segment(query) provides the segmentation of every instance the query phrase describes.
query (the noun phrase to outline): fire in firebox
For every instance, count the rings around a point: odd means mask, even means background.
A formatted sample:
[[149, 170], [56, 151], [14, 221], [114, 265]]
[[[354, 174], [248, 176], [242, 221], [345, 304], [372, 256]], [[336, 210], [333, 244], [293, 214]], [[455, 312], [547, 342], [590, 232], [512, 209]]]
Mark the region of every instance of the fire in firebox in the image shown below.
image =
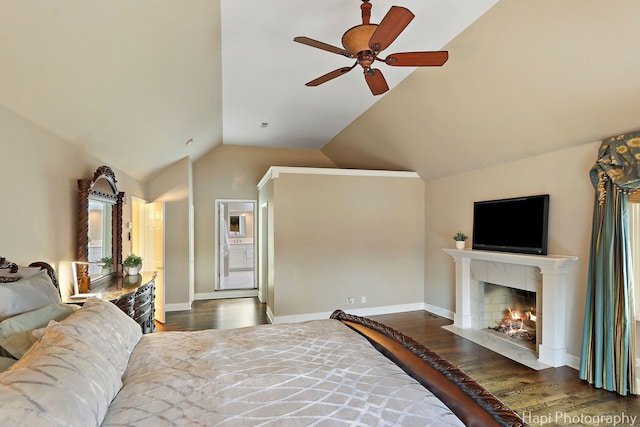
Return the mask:
[[535, 343], [536, 337], [536, 318], [535, 311], [532, 307], [525, 311], [515, 310], [508, 308], [503, 319], [499, 325], [490, 329], [503, 333], [516, 340]]

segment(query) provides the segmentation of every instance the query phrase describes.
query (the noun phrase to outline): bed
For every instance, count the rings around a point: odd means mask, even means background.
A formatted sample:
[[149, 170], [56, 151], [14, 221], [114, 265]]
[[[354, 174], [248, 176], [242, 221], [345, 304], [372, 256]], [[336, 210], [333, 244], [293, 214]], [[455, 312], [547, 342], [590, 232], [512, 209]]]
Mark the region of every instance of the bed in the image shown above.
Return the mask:
[[142, 335], [139, 325], [110, 302], [92, 298], [81, 307], [60, 303], [55, 272], [47, 263], [35, 263], [30, 266], [4, 276], [23, 274], [21, 279], [10, 283], [0, 283], [0, 346], [5, 355], [0, 358], [6, 366], [0, 365], [0, 418], [6, 425], [137, 426], [186, 425], [271, 426], [275, 425], [436, 426], [525, 426], [523, 419], [462, 371], [414, 340], [380, 323], [337, 310], [328, 319], [286, 324], [265, 325], [229, 330], [208, 330], [188, 332], [162, 332]]

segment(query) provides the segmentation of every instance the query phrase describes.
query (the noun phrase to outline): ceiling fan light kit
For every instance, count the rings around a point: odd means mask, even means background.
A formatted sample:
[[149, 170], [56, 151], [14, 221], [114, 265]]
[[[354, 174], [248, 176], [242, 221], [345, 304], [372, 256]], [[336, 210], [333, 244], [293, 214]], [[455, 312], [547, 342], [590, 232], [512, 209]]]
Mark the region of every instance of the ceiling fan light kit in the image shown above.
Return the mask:
[[379, 24], [370, 24], [371, 5], [368, 0], [362, 0], [361, 11], [362, 23], [347, 30], [342, 37], [343, 49], [304, 36], [296, 37], [293, 41], [333, 53], [356, 59], [355, 63], [350, 67], [344, 67], [337, 69], [308, 82], [305, 86], [317, 86], [340, 76], [352, 70], [357, 65], [362, 66], [365, 79], [373, 95], [380, 95], [389, 89], [381, 70], [371, 67], [376, 60], [391, 66], [441, 66], [448, 60], [448, 52], [444, 51], [420, 52], [404, 52], [391, 54], [384, 59], [379, 58], [378, 54], [392, 43], [413, 19], [414, 15], [406, 8], [393, 5]]
[[377, 25], [371, 24], [364, 24], [353, 27], [345, 32], [342, 38], [342, 44], [349, 53], [356, 52], [356, 56], [358, 52], [369, 50], [369, 41], [377, 28]]

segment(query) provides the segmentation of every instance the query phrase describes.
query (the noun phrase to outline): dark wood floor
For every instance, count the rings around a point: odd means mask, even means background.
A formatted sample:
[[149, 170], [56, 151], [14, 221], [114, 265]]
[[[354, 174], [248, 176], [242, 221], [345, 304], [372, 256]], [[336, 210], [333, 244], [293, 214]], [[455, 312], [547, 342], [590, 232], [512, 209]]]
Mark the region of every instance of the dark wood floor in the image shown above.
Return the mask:
[[194, 301], [191, 310], [171, 312], [166, 313], [165, 324], [156, 323], [156, 331], [187, 331], [207, 329], [228, 329], [265, 324], [269, 323], [266, 313], [266, 305], [259, 302], [258, 298], [238, 298], [234, 299], [227, 299]]
[[[616, 394], [596, 389], [578, 378], [578, 372], [570, 367], [553, 368], [537, 371], [520, 364], [445, 330], [441, 326], [451, 324], [450, 320], [422, 311], [375, 316], [371, 318], [386, 324], [412, 337], [450, 361], [468, 374], [521, 415], [533, 426], [612, 426], [615, 420], [602, 417], [626, 417], [617, 422], [618, 426], [640, 426], [640, 401], [638, 397], [621, 397]], [[167, 313], [165, 325], [158, 324], [158, 331], [179, 330], [193, 330], [213, 328], [226, 329], [268, 323], [264, 305], [254, 298], [196, 301], [191, 311]]]

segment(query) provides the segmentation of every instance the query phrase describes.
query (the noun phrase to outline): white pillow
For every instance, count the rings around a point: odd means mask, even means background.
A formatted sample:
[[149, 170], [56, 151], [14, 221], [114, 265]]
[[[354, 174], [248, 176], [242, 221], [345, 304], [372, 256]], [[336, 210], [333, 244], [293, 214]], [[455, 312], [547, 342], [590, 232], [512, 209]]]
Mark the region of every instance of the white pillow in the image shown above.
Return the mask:
[[21, 358], [26, 351], [30, 348], [37, 339], [32, 333], [33, 329], [41, 328], [47, 325], [50, 320], [62, 320], [67, 317], [79, 308], [79, 306], [70, 304], [58, 303], [44, 306], [34, 310], [11, 317], [0, 322], [0, 346], [16, 359]]
[[101, 424], [111, 402], [122, 386], [120, 375], [110, 362], [106, 360], [100, 352], [72, 331], [63, 330], [54, 324], [46, 328], [44, 335], [25, 355], [8, 370], [0, 373], [0, 419], [4, 425], [88, 426]]
[[12, 283], [0, 283], [0, 321], [12, 316], [34, 310], [43, 306], [61, 302], [59, 293], [45, 270], [40, 271], [28, 277]]
[[[92, 346], [114, 365], [121, 376], [126, 369], [131, 353], [142, 336], [141, 326], [111, 302], [96, 298], [89, 298], [80, 309], [58, 323], [59, 329], [72, 330]], [[38, 334], [38, 329], [33, 333]]]

